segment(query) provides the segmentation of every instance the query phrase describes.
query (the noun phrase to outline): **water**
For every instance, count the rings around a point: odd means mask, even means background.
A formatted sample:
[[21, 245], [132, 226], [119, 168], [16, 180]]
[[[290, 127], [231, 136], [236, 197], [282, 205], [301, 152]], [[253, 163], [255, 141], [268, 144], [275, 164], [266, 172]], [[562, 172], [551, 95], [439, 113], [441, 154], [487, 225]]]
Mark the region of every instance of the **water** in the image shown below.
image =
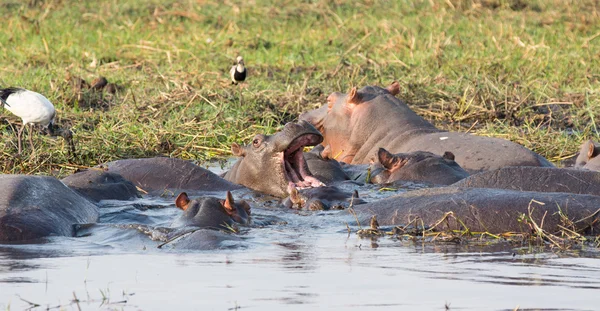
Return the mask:
[[[567, 252], [553, 252], [548, 250], [500, 244], [485, 245], [427, 244], [396, 240], [389, 237], [363, 239], [347, 231], [345, 222], [352, 223], [352, 217], [338, 212], [296, 212], [280, 209], [262, 209], [252, 205], [255, 222], [265, 227], [241, 228], [241, 241], [226, 241], [220, 250], [180, 250], [169, 244], [161, 248], [161, 230], [150, 231], [156, 241], [137, 229], [108, 225], [98, 225], [80, 229], [78, 238], [55, 237], [42, 244], [14, 245], [0, 245], [0, 310], [45, 309], [80, 310], [313, 310], [447, 310], [520, 310], [599, 310], [597, 296], [600, 291], [600, 252], [594, 249], [579, 249]], [[101, 221], [118, 224], [143, 223], [150, 227], [166, 227], [179, 212], [172, 204], [172, 198], [162, 199], [143, 199], [133, 202], [106, 201], [102, 212]], [[368, 190], [363, 197], [375, 199], [384, 194]]]

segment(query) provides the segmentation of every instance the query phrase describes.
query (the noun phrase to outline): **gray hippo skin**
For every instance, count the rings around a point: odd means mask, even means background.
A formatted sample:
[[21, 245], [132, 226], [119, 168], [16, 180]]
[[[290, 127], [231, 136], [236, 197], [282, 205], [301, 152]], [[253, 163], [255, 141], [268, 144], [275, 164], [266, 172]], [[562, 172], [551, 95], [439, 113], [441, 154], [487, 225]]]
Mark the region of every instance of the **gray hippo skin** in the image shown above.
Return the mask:
[[348, 94], [336, 92], [329, 96], [327, 105], [301, 115], [299, 119], [311, 122], [323, 135], [323, 145], [330, 145], [332, 157], [341, 162], [356, 164], [365, 164], [374, 156], [379, 148], [384, 148], [392, 153], [406, 153], [416, 151], [426, 151], [439, 154], [449, 151], [456, 155], [456, 162], [469, 173], [500, 168], [508, 166], [554, 166], [539, 155], [513, 142], [502, 139], [477, 136], [463, 133], [441, 131], [411, 110], [405, 103], [394, 97], [399, 92], [396, 82], [386, 89], [371, 86], [360, 89], [352, 88]]
[[[532, 229], [529, 225], [518, 220], [523, 215], [529, 215], [528, 207], [531, 206], [531, 216], [538, 226], [543, 223], [543, 229], [552, 233], [560, 231], [559, 225], [588, 234], [597, 233], [600, 228], [600, 196], [560, 193], [549, 193], [518, 191], [501, 189], [467, 188], [451, 187], [431, 188], [412, 191], [378, 201], [354, 207], [362, 224], [367, 225], [372, 215], [377, 215], [377, 219], [380, 225], [404, 225], [408, 224], [419, 225], [432, 226], [439, 222], [447, 212], [451, 212], [472, 232], [489, 232], [495, 234], [509, 232], [531, 233]], [[457, 220], [451, 218], [446, 221], [441, 222], [437, 228], [439, 230], [464, 230]], [[563, 223], [558, 211], [559, 207], [563, 214], [575, 223], [575, 228]], [[421, 219], [417, 222], [413, 222], [417, 217]], [[543, 203], [542, 205], [531, 200]]]
[[338, 161], [329, 157], [328, 149], [321, 145], [317, 145], [309, 152], [303, 154], [310, 171], [314, 177], [328, 185], [332, 183], [348, 180], [351, 178], [346, 173]]
[[584, 142], [580, 148], [580, 151], [575, 163], [575, 167], [582, 168], [589, 170], [596, 171], [600, 171], [600, 157], [597, 156], [600, 154], [600, 147], [596, 146], [592, 140], [587, 140], [589, 141]]
[[74, 236], [73, 225], [97, 222], [98, 217], [98, 208], [88, 200], [66, 186], [55, 178], [51, 177], [16, 175], [0, 175], [0, 241], [22, 241], [36, 239], [54, 235], [59, 236]]
[[101, 169], [88, 169], [66, 177], [61, 180], [63, 183], [83, 196], [94, 202], [98, 202], [102, 200], [126, 200], [141, 197], [133, 183], [125, 179], [121, 175], [111, 172], [106, 172]]
[[248, 146], [232, 145], [232, 153], [240, 158], [224, 176], [226, 180], [239, 184], [254, 190], [278, 197], [285, 198], [294, 188], [305, 188], [323, 186], [322, 182], [313, 177], [306, 163], [302, 150], [304, 146], [313, 146], [322, 142], [322, 136], [314, 127], [305, 121], [297, 123], [287, 123], [282, 131], [272, 135], [257, 134]]
[[189, 192], [200, 191], [229, 191], [243, 188], [239, 186], [227, 181], [215, 174], [190, 162], [175, 158], [159, 157], [154, 158], [134, 159], [118, 160], [101, 165], [109, 172], [118, 174], [130, 181], [136, 186], [153, 195], [173, 194], [185, 191]]
[[180, 194], [176, 199], [176, 206], [184, 211], [181, 216], [174, 221], [170, 226], [178, 229], [171, 236], [181, 236], [169, 243], [171, 248], [184, 249], [205, 250], [223, 248], [223, 243], [227, 241], [232, 242], [240, 242], [241, 239], [230, 231], [237, 224], [248, 224], [250, 216], [250, 207], [245, 201], [235, 202], [231, 192], [227, 191], [226, 199], [220, 199], [212, 197], [201, 197], [194, 199], [190, 199], [185, 192]]
[[456, 183], [452, 186], [461, 187], [488, 188], [507, 189], [525, 191], [548, 192], [560, 192], [580, 194], [600, 195], [600, 172], [577, 169], [566, 169], [542, 167], [509, 167], [475, 174]]
[[219, 199], [212, 197], [201, 197], [191, 200], [185, 192], [179, 194], [176, 200], [176, 206], [184, 211], [182, 215], [173, 222], [171, 227], [183, 227], [187, 226], [202, 227], [208, 227], [224, 229], [231, 227], [236, 223], [243, 224], [247, 224], [250, 213], [250, 206], [243, 200], [238, 203], [235, 202], [231, 192], [227, 191], [226, 199]]
[[446, 151], [442, 157], [429, 152], [419, 151], [408, 153], [402, 153], [392, 154], [383, 148], [378, 149], [378, 161], [372, 166], [371, 173], [371, 182], [377, 184], [391, 183], [397, 181], [407, 181], [424, 182], [436, 185], [449, 185], [469, 176], [467, 172], [454, 161], [455, 157], [453, 153]]

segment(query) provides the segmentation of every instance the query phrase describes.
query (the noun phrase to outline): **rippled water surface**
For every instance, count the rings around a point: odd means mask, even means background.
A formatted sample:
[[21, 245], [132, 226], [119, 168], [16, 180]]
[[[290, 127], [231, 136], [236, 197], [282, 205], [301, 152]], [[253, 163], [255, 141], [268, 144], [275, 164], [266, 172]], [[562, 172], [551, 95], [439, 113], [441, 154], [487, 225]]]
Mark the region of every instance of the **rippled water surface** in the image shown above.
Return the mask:
[[[599, 310], [600, 276], [600, 254], [594, 249], [559, 253], [498, 244], [489, 246], [444, 244], [426, 245], [383, 237], [377, 240], [362, 239], [347, 231], [346, 222], [351, 223], [353, 217], [336, 212], [293, 212], [281, 209], [254, 208], [253, 215], [256, 223], [265, 223], [264, 227], [242, 228], [240, 241], [228, 241], [218, 250], [184, 251], [168, 245], [158, 248], [162, 241], [154, 241], [138, 229], [106, 225], [97, 225], [81, 229], [77, 238], [55, 237], [42, 244], [14, 245], [0, 245], [0, 310], [44, 309], [85, 310], [108, 309], [142, 310], [447, 310], [524, 310]], [[133, 202], [105, 202], [101, 218], [103, 222], [116, 224], [143, 223], [151, 227], [166, 227], [179, 212], [173, 205], [170, 199], [144, 199]], [[160, 236], [160, 230], [152, 233], [156, 238]]]

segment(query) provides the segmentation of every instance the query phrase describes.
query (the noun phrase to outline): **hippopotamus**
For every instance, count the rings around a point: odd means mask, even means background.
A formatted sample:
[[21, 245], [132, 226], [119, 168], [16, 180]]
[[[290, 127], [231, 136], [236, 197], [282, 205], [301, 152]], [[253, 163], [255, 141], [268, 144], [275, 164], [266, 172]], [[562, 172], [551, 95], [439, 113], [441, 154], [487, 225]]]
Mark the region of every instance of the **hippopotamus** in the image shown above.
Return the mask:
[[120, 175], [113, 172], [107, 172], [101, 169], [89, 169], [67, 176], [60, 181], [83, 196], [96, 203], [102, 200], [128, 200], [134, 198], [139, 198], [140, 194], [133, 183], [127, 180]]
[[20, 241], [31, 240], [51, 236], [73, 236], [74, 232], [73, 226], [77, 224], [94, 223], [98, 218], [98, 207], [88, 200], [66, 186], [60, 181], [53, 177], [17, 175], [0, 175], [0, 241]]
[[119, 160], [100, 165], [108, 172], [118, 174], [130, 181], [136, 186], [152, 195], [161, 195], [168, 194], [173, 195], [180, 192], [229, 191], [244, 188], [225, 180], [212, 172], [187, 161], [175, 158], [159, 157], [154, 158], [133, 159]]
[[322, 145], [317, 145], [309, 152], [304, 153], [304, 157], [308, 167], [313, 176], [327, 185], [341, 181], [350, 180], [350, 178], [340, 163], [336, 160], [331, 158], [327, 148]]
[[[353, 207], [362, 225], [367, 225], [372, 216], [376, 214], [379, 225], [409, 225], [430, 227], [436, 225], [438, 230], [463, 230], [467, 229], [471, 232], [488, 232], [494, 234], [510, 232], [531, 233], [534, 226], [527, 220], [531, 215], [531, 220], [548, 232], [554, 233], [562, 230], [561, 226], [573, 231], [589, 234], [600, 228], [600, 196], [550, 192], [550, 193], [478, 188], [464, 188], [449, 186], [411, 191], [381, 200]], [[441, 221], [448, 213], [452, 214], [446, 221]]]
[[329, 145], [334, 158], [341, 162], [356, 164], [367, 164], [381, 147], [392, 153], [404, 153], [416, 151], [426, 151], [439, 154], [449, 151], [456, 155], [455, 161], [464, 169], [470, 173], [487, 170], [491, 170], [508, 166], [553, 166], [548, 160], [520, 145], [504, 139], [484, 137], [463, 133], [442, 131], [412, 111], [406, 104], [395, 97], [399, 92], [397, 81], [386, 89], [374, 86], [365, 87], [359, 90], [355, 86], [347, 94], [335, 92], [328, 96], [327, 105], [301, 115], [299, 120], [306, 120], [315, 126], [323, 135], [323, 145]]
[[407, 153], [401, 153], [393, 154], [381, 147], [378, 151], [378, 161], [373, 166], [371, 170], [371, 183], [380, 184], [390, 183], [396, 181], [409, 181], [424, 182], [437, 185], [449, 185], [469, 176], [467, 172], [454, 161], [455, 157], [452, 152], [445, 152], [441, 157], [430, 152], [418, 151]]
[[570, 168], [528, 167], [507, 167], [501, 169], [483, 172], [475, 174], [456, 183], [452, 186], [460, 187], [493, 188], [525, 191], [548, 192], [560, 192], [580, 194], [600, 195], [600, 172]]
[[220, 199], [206, 196], [190, 199], [185, 192], [180, 193], [175, 200], [176, 207], [180, 208], [183, 212], [177, 219], [172, 222], [171, 227], [175, 229], [169, 236], [169, 240], [168, 244], [173, 248], [180, 249], [215, 249], [223, 247], [223, 242], [230, 241], [240, 241], [240, 238], [233, 234], [236, 230], [236, 224], [248, 224], [250, 216], [250, 205], [244, 201], [235, 202], [231, 192], [227, 190], [226, 199]]
[[382, 147], [377, 151], [377, 160], [369, 165], [360, 165], [342, 164], [331, 158], [330, 148], [320, 145], [304, 155], [308, 166], [313, 175], [327, 184], [347, 180], [377, 184], [386, 184], [398, 181], [408, 181], [419, 182], [436, 185], [450, 185], [470, 175], [454, 161], [455, 155], [450, 152], [446, 152], [441, 156], [428, 152], [418, 151], [407, 153], [392, 154]]
[[284, 207], [296, 209], [315, 210], [346, 209], [347, 207], [365, 203], [362, 199], [360, 199], [357, 191], [349, 192], [343, 190], [335, 186], [324, 186], [316, 188], [311, 188], [300, 191], [293, 190], [289, 197], [285, 199], [283, 203]]
[[273, 135], [257, 134], [249, 145], [243, 146], [233, 143], [231, 149], [234, 155], [240, 157], [230, 170], [224, 175], [224, 179], [257, 191], [278, 197], [284, 198], [288, 196], [294, 188], [301, 188], [316, 187], [324, 185], [321, 181], [314, 177], [307, 166], [303, 153], [303, 147], [318, 145], [324, 137], [311, 125], [305, 121], [297, 123], [287, 123], [281, 131]]
[[230, 191], [227, 191], [226, 199], [219, 199], [212, 197], [201, 197], [191, 200], [185, 192], [179, 194], [175, 202], [177, 207], [183, 210], [183, 214], [172, 223], [171, 227], [184, 227], [191, 226], [195, 227], [230, 228], [236, 223], [245, 224], [249, 221], [250, 207], [248, 203], [243, 200], [236, 204]]
[[577, 167], [595, 171], [600, 171], [600, 157], [597, 155], [600, 154], [600, 147], [596, 146], [592, 140], [588, 140], [581, 145], [579, 154], [577, 158], [575, 163], [575, 167]]

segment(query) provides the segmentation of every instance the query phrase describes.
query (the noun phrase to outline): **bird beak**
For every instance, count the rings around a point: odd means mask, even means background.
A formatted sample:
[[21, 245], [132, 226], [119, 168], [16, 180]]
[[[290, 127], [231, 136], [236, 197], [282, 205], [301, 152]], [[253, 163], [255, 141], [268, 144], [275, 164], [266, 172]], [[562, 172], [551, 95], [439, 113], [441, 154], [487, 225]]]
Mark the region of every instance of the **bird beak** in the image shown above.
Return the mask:
[[6, 106], [10, 107], [11, 106], [7, 103], [6, 102], [4, 99], [0, 98], [1, 104], [2, 102], [2, 105], [3, 109], [5, 105]]

